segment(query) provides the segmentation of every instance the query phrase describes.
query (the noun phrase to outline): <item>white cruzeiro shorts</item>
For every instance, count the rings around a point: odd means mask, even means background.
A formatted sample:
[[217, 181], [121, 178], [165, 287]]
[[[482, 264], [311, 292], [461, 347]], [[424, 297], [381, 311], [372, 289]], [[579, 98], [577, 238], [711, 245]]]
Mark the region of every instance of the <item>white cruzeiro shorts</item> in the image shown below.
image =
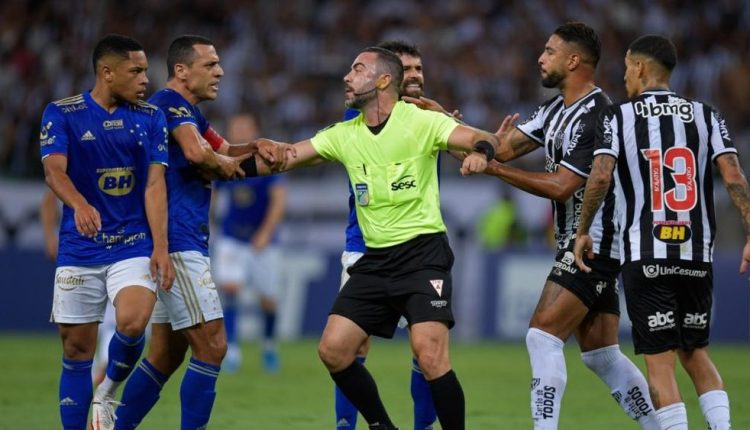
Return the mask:
[[355, 264], [365, 253], [360, 252], [350, 251], [344, 251], [341, 256], [341, 261], [342, 267], [340, 287], [339, 289], [343, 288], [344, 284], [347, 282], [350, 277], [348, 273], [348, 268]]
[[141, 286], [155, 292], [157, 287], [150, 275], [150, 257], [135, 257], [109, 264], [92, 266], [61, 266], [57, 268], [55, 273], [53, 306], [50, 321], [55, 323], [74, 324], [80, 324], [96, 322], [102, 322], [108, 298], [113, 304], [119, 291], [127, 286]]
[[272, 244], [260, 251], [256, 251], [248, 242], [242, 242], [233, 238], [225, 237], [219, 237], [216, 241], [212, 260], [214, 267], [215, 279], [218, 285], [232, 283], [249, 286], [263, 297], [278, 301], [280, 291], [282, 254], [280, 247]]
[[208, 257], [197, 251], [170, 252], [170, 257], [174, 265], [176, 274], [175, 281], [171, 289], [167, 292], [159, 288], [158, 299], [151, 318], [151, 323], [170, 323], [173, 330], [178, 330], [190, 327], [201, 323], [223, 318], [223, 313], [219, 297], [210, 272], [210, 261]]

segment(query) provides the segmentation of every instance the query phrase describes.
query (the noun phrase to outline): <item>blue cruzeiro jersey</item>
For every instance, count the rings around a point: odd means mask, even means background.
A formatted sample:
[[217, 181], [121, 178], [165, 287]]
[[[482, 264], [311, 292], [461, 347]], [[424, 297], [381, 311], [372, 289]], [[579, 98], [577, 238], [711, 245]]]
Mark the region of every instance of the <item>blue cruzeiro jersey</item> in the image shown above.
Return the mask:
[[210, 125], [197, 106], [193, 105], [177, 92], [166, 87], [152, 95], [149, 102], [159, 107], [165, 113], [169, 138], [169, 168], [166, 175], [169, 215], [168, 230], [169, 252], [198, 251], [208, 256], [209, 222], [209, 213], [211, 194], [211, 182], [201, 177], [196, 167], [192, 166], [185, 156], [178, 142], [173, 138], [172, 133], [176, 128], [184, 124], [190, 124], [196, 127], [200, 135], [206, 133]]
[[67, 158], [67, 174], [77, 190], [100, 213], [102, 228], [94, 238], [85, 237], [76, 230], [73, 209], [64, 205], [59, 236], [58, 266], [92, 266], [111, 263], [131, 258], [151, 255], [153, 247], [152, 238], [146, 215], [144, 197], [150, 163], [167, 164], [166, 127], [164, 116], [156, 107], [144, 102], [135, 104], [121, 103], [111, 114], [93, 100], [89, 92], [50, 103], [43, 113], [40, 132], [40, 150], [43, 159], [52, 154], [64, 154]]
[[[271, 176], [248, 178], [236, 181], [217, 181], [217, 186], [228, 192], [229, 204], [222, 220], [222, 233], [226, 236], [245, 242], [249, 242], [265, 219], [270, 205], [270, 196], [272, 188], [284, 182], [283, 176], [275, 175]], [[275, 234], [271, 241], [276, 242], [278, 236]]]

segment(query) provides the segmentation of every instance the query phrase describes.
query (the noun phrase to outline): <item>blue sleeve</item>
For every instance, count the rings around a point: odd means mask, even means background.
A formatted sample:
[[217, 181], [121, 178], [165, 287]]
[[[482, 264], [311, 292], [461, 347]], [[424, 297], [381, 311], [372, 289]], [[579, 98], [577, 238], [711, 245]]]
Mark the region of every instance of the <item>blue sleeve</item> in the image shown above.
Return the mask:
[[53, 104], [49, 104], [45, 110], [42, 117], [40, 129], [40, 150], [42, 158], [54, 153], [59, 153], [67, 155], [68, 142], [67, 123], [65, 118], [57, 106]]
[[150, 163], [155, 163], [168, 165], [168, 136], [165, 116], [162, 110], [158, 109], [155, 113], [151, 124], [150, 139], [149, 139], [151, 146], [150, 151]]
[[201, 130], [199, 122], [194, 113], [193, 107], [183, 98], [177, 94], [170, 93], [161, 98], [155, 104], [159, 106], [166, 116], [166, 125], [170, 133], [179, 126], [185, 124], [192, 124], [198, 129], [201, 134], [205, 129]]
[[360, 114], [360, 111], [351, 108], [347, 108], [347, 109], [344, 113], [344, 121], [346, 121], [352, 119], [356, 117]]

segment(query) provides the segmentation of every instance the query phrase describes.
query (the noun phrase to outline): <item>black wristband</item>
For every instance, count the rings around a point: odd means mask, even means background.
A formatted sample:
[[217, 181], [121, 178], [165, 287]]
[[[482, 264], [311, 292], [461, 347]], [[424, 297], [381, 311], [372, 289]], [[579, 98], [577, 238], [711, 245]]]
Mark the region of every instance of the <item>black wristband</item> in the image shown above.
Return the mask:
[[244, 160], [240, 163], [240, 167], [242, 168], [245, 173], [245, 177], [254, 177], [258, 176], [256, 161], [256, 155], [252, 155], [252, 156]]
[[475, 143], [473, 147], [474, 151], [485, 155], [488, 162], [494, 159], [496, 154], [495, 150], [493, 146], [490, 142], [482, 140]]

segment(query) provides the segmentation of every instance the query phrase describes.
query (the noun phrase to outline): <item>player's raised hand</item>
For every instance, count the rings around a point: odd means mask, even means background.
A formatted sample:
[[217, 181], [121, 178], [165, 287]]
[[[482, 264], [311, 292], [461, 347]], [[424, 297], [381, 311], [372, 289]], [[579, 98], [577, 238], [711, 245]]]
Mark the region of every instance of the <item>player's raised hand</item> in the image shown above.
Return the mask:
[[472, 152], [464, 158], [460, 171], [463, 176], [467, 176], [476, 173], [483, 173], [487, 166], [487, 160], [485, 155], [481, 153], [477, 152]]
[[75, 208], [74, 209], [74, 217], [77, 231], [82, 235], [93, 239], [101, 229], [101, 218], [97, 209], [87, 203], [85, 203]]
[[150, 274], [153, 281], [158, 283], [159, 287], [168, 292], [172, 287], [175, 277], [175, 270], [172, 262], [166, 250], [155, 250], [152, 253], [150, 261]]
[[519, 117], [519, 113], [514, 113], [516, 114], [506, 116], [498, 129], [495, 133], [501, 143], [506, 139], [510, 131], [514, 129], [517, 121]]
[[591, 236], [587, 234], [581, 235], [580, 233], [576, 238], [575, 242], [574, 249], [575, 260], [577, 265], [582, 271], [586, 273], [590, 273], [592, 269], [584, 263], [583, 258], [584, 252], [589, 260], [594, 259], [593, 242]]
[[421, 96], [418, 98], [406, 96], [402, 96], [402, 100], [415, 105], [421, 109], [434, 111], [436, 112], [447, 113], [447, 111], [436, 101], [423, 96]]

